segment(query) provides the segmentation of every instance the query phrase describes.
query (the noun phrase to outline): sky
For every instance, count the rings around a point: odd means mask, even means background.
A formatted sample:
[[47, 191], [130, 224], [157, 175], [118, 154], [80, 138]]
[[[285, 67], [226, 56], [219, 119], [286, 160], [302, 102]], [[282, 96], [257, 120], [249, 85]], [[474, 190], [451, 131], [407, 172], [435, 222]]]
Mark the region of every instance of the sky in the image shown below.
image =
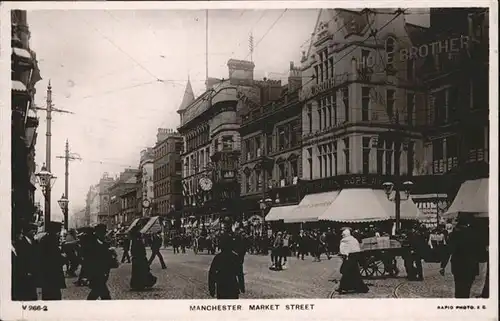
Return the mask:
[[[51, 80], [53, 107], [70, 111], [75, 114], [53, 113], [51, 171], [58, 177], [52, 191], [52, 220], [62, 220], [62, 214], [57, 203], [64, 190], [64, 160], [56, 157], [64, 155], [65, 140], [69, 139], [70, 151], [80, 156], [82, 160], [70, 162], [69, 190], [70, 214], [84, 207], [86, 194], [90, 186], [96, 184], [105, 171], [115, 176], [128, 167], [137, 169], [140, 151], [155, 144], [157, 127], [177, 129], [179, 117], [176, 111], [181, 101], [188, 77], [191, 81], [196, 97], [204, 91], [205, 72], [205, 11], [189, 10], [117, 10], [113, 11], [95, 10], [39, 10], [27, 12], [31, 35], [30, 47], [36, 52], [43, 80], [37, 83], [35, 102], [40, 107], [46, 107], [46, 87]], [[249, 34], [254, 36], [255, 78], [286, 79], [290, 61], [299, 65], [302, 50], [306, 50], [319, 9], [257, 10], [209, 10], [208, 19], [208, 68], [210, 77], [228, 78], [227, 60], [232, 59], [249, 59]], [[39, 169], [45, 161], [45, 112], [39, 111], [40, 121], [36, 151], [36, 162]], [[428, 24], [428, 17], [420, 14], [407, 17], [407, 21], [423, 25]], [[43, 196], [37, 191], [36, 199], [43, 204]]]

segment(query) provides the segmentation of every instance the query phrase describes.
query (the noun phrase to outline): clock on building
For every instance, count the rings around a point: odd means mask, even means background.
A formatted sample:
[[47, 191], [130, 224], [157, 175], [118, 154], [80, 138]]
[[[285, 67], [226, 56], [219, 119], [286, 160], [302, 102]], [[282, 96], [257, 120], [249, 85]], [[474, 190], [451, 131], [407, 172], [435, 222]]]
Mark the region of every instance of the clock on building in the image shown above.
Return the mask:
[[202, 190], [205, 191], [210, 191], [212, 188], [213, 184], [211, 179], [207, 177], [203, 177], [199, 180], [199, 184]]
[[145, 208], [149, 208], [150, 204], [150, 201], [147, 199], [146, 199], [142, 202], [142, 206]]

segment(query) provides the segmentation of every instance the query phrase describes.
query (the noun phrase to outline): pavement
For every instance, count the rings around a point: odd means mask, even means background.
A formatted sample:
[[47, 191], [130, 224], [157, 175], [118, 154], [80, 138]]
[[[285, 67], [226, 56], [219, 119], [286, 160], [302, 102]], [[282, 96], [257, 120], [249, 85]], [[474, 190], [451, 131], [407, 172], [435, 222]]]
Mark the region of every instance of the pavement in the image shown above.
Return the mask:
[[[339, 272], [341, 261], [337, 256], [328, 261], [324, 256], [321, 262], [314, 262], [310, 256], [302, 260], [293, 257], [288, 259], [287, 269], [282, 271], [273, 271], [269, 269], [270, 263], [270, 256], [246, 254], [244, 268], [246, 288], [246, 293], [239, 298], [257, 299], [284, 298], [440, 298], [453, 298], [453, 278], [448, 268], [444, 277], [439, 274], [439, 263], [424, 263], [424, 281], [406, 281], [402, 259], [399, 262], [401, 273], [398, 277], [365, 280], [371, 291], [365, 294], [355, 294], [339, 295], [334, 291], [337, 287], [341, 276]], [[167, 265], [167, 269], [162, 269], [157, 258], [150, 267], [153, 274], [159, 279], [153, 289], [139, 292], [130, 291], [129, 286], [131, 271], [131, 264], [123, 263], [117, 268], [112, 270], [108, 283], [112, 298], [122, 300], [159, 299], [206, 299], [210, 298], [208, 291], [208, 270], [214, 255], [204, 254], [194, 254], [189, 248], [185, 254], [173, 254], [172, 249], [162, 249], [161, 251]], [[73, 284], [74, 278], [66, 278], [67, 289], [63, 289], [63, 300], [84, 300], [90, 291], [88, 287], [78, 287]], [[474, 284], [472, 292], [472, 297], [480, 294], [484, 282], [485, 266], [481, 266], [481, 272]]]

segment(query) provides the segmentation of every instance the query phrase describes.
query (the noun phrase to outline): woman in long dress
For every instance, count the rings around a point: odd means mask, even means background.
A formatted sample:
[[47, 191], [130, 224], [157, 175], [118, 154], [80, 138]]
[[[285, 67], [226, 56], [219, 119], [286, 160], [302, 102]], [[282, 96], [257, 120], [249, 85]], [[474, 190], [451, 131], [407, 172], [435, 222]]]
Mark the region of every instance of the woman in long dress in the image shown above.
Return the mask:
[[357, 239], [352, 236], [350, 229], [345, 229], [342, 233], [342, 238], [340, 244], [339, 252], [343, 259], [343, 262], [340, 269], [342, 275], [339, 286], [337, 290], [340, 294], [344, 294], [348, 292], [361, 293], [367, 293], [369, 289], [362, 279], [359, 269], [359, 265], [356, 257], [354, 253], [360, 252], [360, 245]]
[[141, 233], [136, 229], [131, 232], [131, 245], [132, 267], [132, 272], [130, 284], [131, 289], [138, 291], [150, 288], [157, 282], [157, 278], [151, 274], [146, 254], [146, 250], [143, 239]]

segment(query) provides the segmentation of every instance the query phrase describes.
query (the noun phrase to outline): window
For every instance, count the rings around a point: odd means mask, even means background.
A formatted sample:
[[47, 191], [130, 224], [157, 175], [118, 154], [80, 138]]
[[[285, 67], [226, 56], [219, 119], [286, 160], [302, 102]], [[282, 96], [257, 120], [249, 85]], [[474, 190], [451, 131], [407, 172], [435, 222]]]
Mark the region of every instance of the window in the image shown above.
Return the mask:
[[318, 120], [319, 128], [320, 132], [323, 128], [323, 126], [322, 111], [321, 106], [320, 105], [317, 111], [318, 115]]
[[182, 163], [180, 161], [176, 161], [175, 164], [175, 169], [176, 175], [180, 175], [180, 174], [182, 171]]
[[287, 148], [287, 135], [286, 126], [280, 126], [282, 127], [278, 127], [278, 146], [279, 150], [283, 150], [283, 149]]
[[245, 189], [247, 193], [251, 192], [251, 177], [250, 172], [246, 172], [248, 173], [245, 173]]
[[413, 115], [415, 108], [415, 94], [411, 93], [408, 93], [406, 97], [407, 102], [407, 124], [409, 125], [413, 125]]
[[430, 96], [433, 101], [434, 107], [434, 122], [436, 125], [440, 125], [444, 123], [446, 120], [446, 90], [444, 89], [434, 93]]
[[392, 169], [393, 151], [393, 147], [394, 145], [392, 141], [388, 140], [386, 140], [385, 145], [386, 143], [385, 154], [385, 174], [388, 175], [392, 175]]
[[316, 84], [319, 84], [319, 80], [320, 82], [319, 78], [320, 76], [318, 70], [318, 66], [314, 66], [314, 73], [316, 81]]
[[441, 139], [437, 139], [432, 141], [432, 146], [433, 168], [433, 172], [434, 174], [443, 173], [445, 172], [444, 151], [444, 143], [442, 137]]
[[414, 149], [415, 143], [412, 141], [411, 140], [408, 144], [407, 157], [407, 174], [412, 175], [414, 168]]
[[368, 87], [362, 87], [362, 121], [369, 121], [369, 116], [370, 98], [370, 88]]
[[247, 161], [252, 159], [252, 150], [251, 139], [247, 139], [246, 141], [245, 139], [245, 149], [246, 159]]
[[231, 136], [223, 136], [222, 141], [222, 150], [225, 151], [229, 151], [233, 150], [233, 137]]
[[327, 58], [327, 52], [325, 49], [322, 54], [322, 59], [324, 71], [324, 79], [325, 81], [331, 77], [331, 74], [329, 74], [329, 61]]
[[362, 68], [364, 69], [369, 67], [368, 62], [368, 58], [370, 54], [370, 51], [365, 49], [362, 49], [361, 52], [361, 60]]
[[322, 148], [318, 148], [321, 154], [317, 156], [318, 160], [319, 168], [319, 175], [321, 179], [323, 176], [323, 161]]
[[342, 91], [342, 98], [344, 105], [345, 116], [345, 120], [343, 121], [348, 122], [349, 120], [349, 91], [348, 87], [344, 87], [341, 91]]
[[459, 120], [459, 113], [458, 109], [459, 99], [459, 91], [457, 86], [454, 86], [449, 89], [448, 94], [448, 120], [450, 121], [454, 121]]
[[330, 78], [331, 78], [335, 77], [334, 68], [334, 62], [333, 57], [329, 59], [329, 64], [330, 74]]
[[337, 115], [338, 115], [337, 106], [337, 96], [336, 91], [333, 91], [331, 98], [330, 96], [331, 102], [331, 106], [333, 122], [333, 125], [337, 125], [338, 124], [338, 120]]
[[312, 152], [312, 148], [308, 148], [307, 150], [308, 156], [309, 174], [309, 178], [312, 179], [313, 177], [313, 163]]
[[262, 189], [263, 183], [262, 171], [258, 170], [256, 172], [255, 170], [256, 180], [256, 191], [260, 191]]
[[307, 106], [307, 113], [308, 121], [309, 133], [312, 133], [312, 127], [313, 129], [312, 123], [313, 125], [312, 114], [312, 106], [313, 105], [309, 104]]
[[325, 144], [321, 145], [318, 146], [318, 161], [319, 165], [320, 175], [321, 178], [331, 176], [332, 174], [332, 161], [331, 163], [332, 155], [332, 145], [330, 142], [329, 144]]
[[261, 140], [260, 137], [255, 137], [255, 139], [256, 157], [258, 157], [262, 156]]
[[292, 129], [290, 134], [291, 136], [290, 147], [294, 147], [299, 145], [300, 143], [301, 128], [300, 127], [300, 120], [296, 119], [297, 120], [292, 121], [291, 126]]
[[386, 105], [387, 110], [387, 114], [389, 118], [389, 121], [392, 122], [394, 118], [395, 98], [395, 90], [387, 90], [386, 93], [386, 101], [387, 107]]
[[298, 163], [297, 159], [293, 159], [295, 160], [291, 160], [290, 163], [291, 174], [292, 178], [298, 177]]
[[268, 155], [272, 153], [273, 151], [273, 137], [272, 133], [267, 133], [266, 138], [266, 143], [267, 153]]
[[337, 141], [334, 141], [332, 145], [332, 159], [333, 167], [332, 176], [336, 176], [338, 171], [337, 164]]
[[362, 169], [362, 173], [365, 174], [369, 174], [370, 170], [370, 153], [371, 149], [370, 142], [371, 138], [369, 137], [363, 137], [362, 140], [362, 149], [363, 147], [362, 154], [362, 162], [363, 160]]
[[349, 142], [349, 138], [346, 138], [342, 141], [344, 141], [344, 147], [345, 165], [345, 173], [348, 174], [350, 173], [350, 159]]
[[278, 164], [278, 177], [280, 182], [284, 179], [286, 178], [286, 173], [285, 164], [286, 163], [282, 162]]
[[479, 127], [469, 131], [466, 138], [468, 153], [468, 162], [472, 162], [487, 161], [487, 158], [485, 153], [487, 144], [484, 132], [483, 133], [484, 128]]

